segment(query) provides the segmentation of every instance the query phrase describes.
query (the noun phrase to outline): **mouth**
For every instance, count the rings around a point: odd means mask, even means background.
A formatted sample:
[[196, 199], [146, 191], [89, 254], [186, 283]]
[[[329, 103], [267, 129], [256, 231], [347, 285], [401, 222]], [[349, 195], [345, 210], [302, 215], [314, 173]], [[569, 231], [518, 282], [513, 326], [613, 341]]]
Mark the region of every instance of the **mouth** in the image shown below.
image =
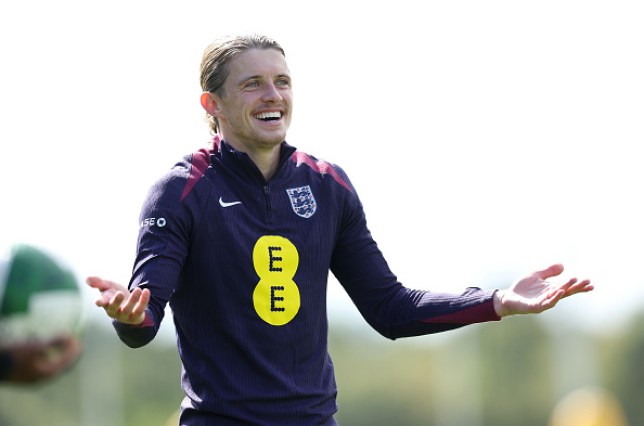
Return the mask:
[[254, 115], [255, 118], [260, 120], [263, 121], [268, 121], [266, 122], [280, 120], [284, 114], [280, 111], [270, 111], [268, 112], [262, 112]]

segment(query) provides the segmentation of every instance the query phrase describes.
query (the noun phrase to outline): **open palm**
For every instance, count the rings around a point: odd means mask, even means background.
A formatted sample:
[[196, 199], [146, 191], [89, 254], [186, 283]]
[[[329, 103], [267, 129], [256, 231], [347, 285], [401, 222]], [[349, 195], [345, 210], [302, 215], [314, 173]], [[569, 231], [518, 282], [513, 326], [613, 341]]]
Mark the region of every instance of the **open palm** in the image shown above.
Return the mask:
[[124, 323], [131, 324], [139, 324], [145, 320], [145, 309], [147, 308], [150, 298], [150, 291], [147, 289], [135, 288], [131, 292], [125, 287], [117, 283], [97, 277], [88, 277], [85, 282], [91, 287], [100, 290], [100, 297], [96, 300], [95, 304], [100, 307], [104, 308], [108, 316]]
[[548, 279], [560, 275], [564, 269], [562, 264], [555, 264], [543, 270], [535, 272], [528, 276], [515, 282], [510, 288], [502, 292], [499, 296], [500, 306], [497, 310], [500, 316], [504, 316], [517, 314], [536, 313], [542, 312], [555, 306], [561, 299], [577, 293], [591, 291], [593, 288], [589, 280], [578, 281], [577, 278], [572, 278], [563, 284], [550, 283]]

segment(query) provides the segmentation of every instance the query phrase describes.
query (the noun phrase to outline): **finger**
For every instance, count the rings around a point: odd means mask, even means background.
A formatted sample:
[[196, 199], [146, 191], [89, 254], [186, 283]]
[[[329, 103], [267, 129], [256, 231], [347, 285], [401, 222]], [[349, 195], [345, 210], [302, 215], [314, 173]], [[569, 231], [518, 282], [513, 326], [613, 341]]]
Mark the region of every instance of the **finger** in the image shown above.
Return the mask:
[[91, 287], [97, 289], [102, 292], [113, 290], [116, 291], [122, 291], [127, 290], [127, 288], [115, 282], [108, 280], [103, 279], [99, 277], [94, 276], [86, 277], [86, 283]]
[[583, 281], [575, 283], [568, 288], [566, 289], [566, 293], [564, 297], [566, 297], [579, 293], [588, 292], [593, 290], [594, 288], [593, 284], [592, 286], [589, 280], [583, 280]]
[[565, 294], [565, 291], [561, 289], [558, 289], [551, 292], [540, 302], [541, 308], [540, 312], [553, 308], [557, 304], [559, 300], [563, 298]]
[[133, 315], [134, 308], [139, 304], [141, 298], [142, 290], [139, 288], [134, 288], [127, 299], [123, 305], [119, 308], [118, 313], [119, 319], [125, 322], [129, 322], [129, 321]]
[[577, 279], [575, 278], [571, 278], [566, 283], [559, 286], [558, 287], [558, 288], [564, 290], [566, 293], [576, 282], [577, 284]]
[[150, 296], [151, 294], [149, 289], [144, 289], [142, 292], [141, 296], [137, 305], [135, 308], [135, 311], [140, 314], [144, 312], [148, 305], [150, 300]]
[[114, 294], [102, 293], [101, 293], [100, 297], [95, 300], [95, 305], [99, 307], [106, 308], [109, 304], [112, 299], [113, 295]]
[[145, 311], [149, 303], [151, 291], [148, 289], [135, 288], [132, 292], [126, 303], [122, 305], [118, 312], [117, 320], [131, 324], [138, 324], [145, 320]]
[[535, 272], [541, 279], [546, 280], [546, 279], [560, 275], [563, 272], [564, 268], [562, 264], [554, 264], [543, 270]]
[[138, 302], [134, 308], [131, 314], [131, 319], [139, 323], [143, 321], [145, 317], [145, 311], [149, 303], [150, 297], [150, 289], [145, 289], [141, 292], [141, 296]]
[[594, 289], [594, 285], [592, 285], [590, 280], [586, 279], [579, 283], [578, 286], [583, 290], [580, 290], [584, 292], [591, 291]]
[[89, 276], [91, 277], [87, 277], [85, 281], [90, 287], [95, 288], [102, 291], [108, 288], [109, 288], [108, 281], [102, 279], [102, 278], [94, 276]]
[[117, 318], [119, 308], [125, 299], [125, 294], [119, 291], [115, 293], [111, 300], [104, 307], [108, 315], [113, 318]]
[[130, 294], [128, 298], [124, 300], [124, 301], [119, 307], [117, 311], [117, 319], [121, 320], [129, 318], [130, 315], [134, 307], [138, 301], [140, 290], [134, 289]]

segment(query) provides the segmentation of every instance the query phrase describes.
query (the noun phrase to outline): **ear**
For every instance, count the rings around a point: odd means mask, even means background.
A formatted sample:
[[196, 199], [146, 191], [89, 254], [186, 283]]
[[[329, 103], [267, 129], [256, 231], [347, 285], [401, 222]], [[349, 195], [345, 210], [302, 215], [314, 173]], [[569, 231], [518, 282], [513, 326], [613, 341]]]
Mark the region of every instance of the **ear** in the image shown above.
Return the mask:
[[219, 107], [217, 101], [212, 93], [208, 92], [203, 92], [201, 96], [200, 101], [202, 106], [209, 115], [214, 116], [218, 116], [219, 112]]

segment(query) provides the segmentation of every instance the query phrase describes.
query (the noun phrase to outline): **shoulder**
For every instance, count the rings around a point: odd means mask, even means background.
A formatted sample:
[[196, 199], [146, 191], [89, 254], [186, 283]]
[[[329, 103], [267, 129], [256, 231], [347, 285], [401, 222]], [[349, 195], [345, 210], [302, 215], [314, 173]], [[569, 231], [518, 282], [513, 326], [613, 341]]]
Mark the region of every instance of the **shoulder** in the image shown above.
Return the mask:
[[211, 165], [211, 156], [214, 151], [203, 148], [183, 158], [183, 162], [174, 167], [180, 167], [185, 179], [185, 184], [182, 189], [180, 200], [183, 200], [194, 188], [197, 183], [205, 176], [206, 172]]
[[291, 155], [290, 160], [295, 168], [316, 175], [322, 180], [330, 178], [330, 183], [334, 185], [338, 185], [346, 190], [350, 193], [356, 193], [345, 171], [338, 165], [318, 158], [302, 151], [296, 151]]
[[175, 202], [181, 202], [190, 194], [194, 191], [197, 185], [204, 177], [211, 164], [211, 158], [212, 150], [204, 148], [184, 156], [181, 160], [176, 163], [156, 180], [150, 189], [148, 196], [148, 200], [158, 200], [162, 198], [168, 200]]

